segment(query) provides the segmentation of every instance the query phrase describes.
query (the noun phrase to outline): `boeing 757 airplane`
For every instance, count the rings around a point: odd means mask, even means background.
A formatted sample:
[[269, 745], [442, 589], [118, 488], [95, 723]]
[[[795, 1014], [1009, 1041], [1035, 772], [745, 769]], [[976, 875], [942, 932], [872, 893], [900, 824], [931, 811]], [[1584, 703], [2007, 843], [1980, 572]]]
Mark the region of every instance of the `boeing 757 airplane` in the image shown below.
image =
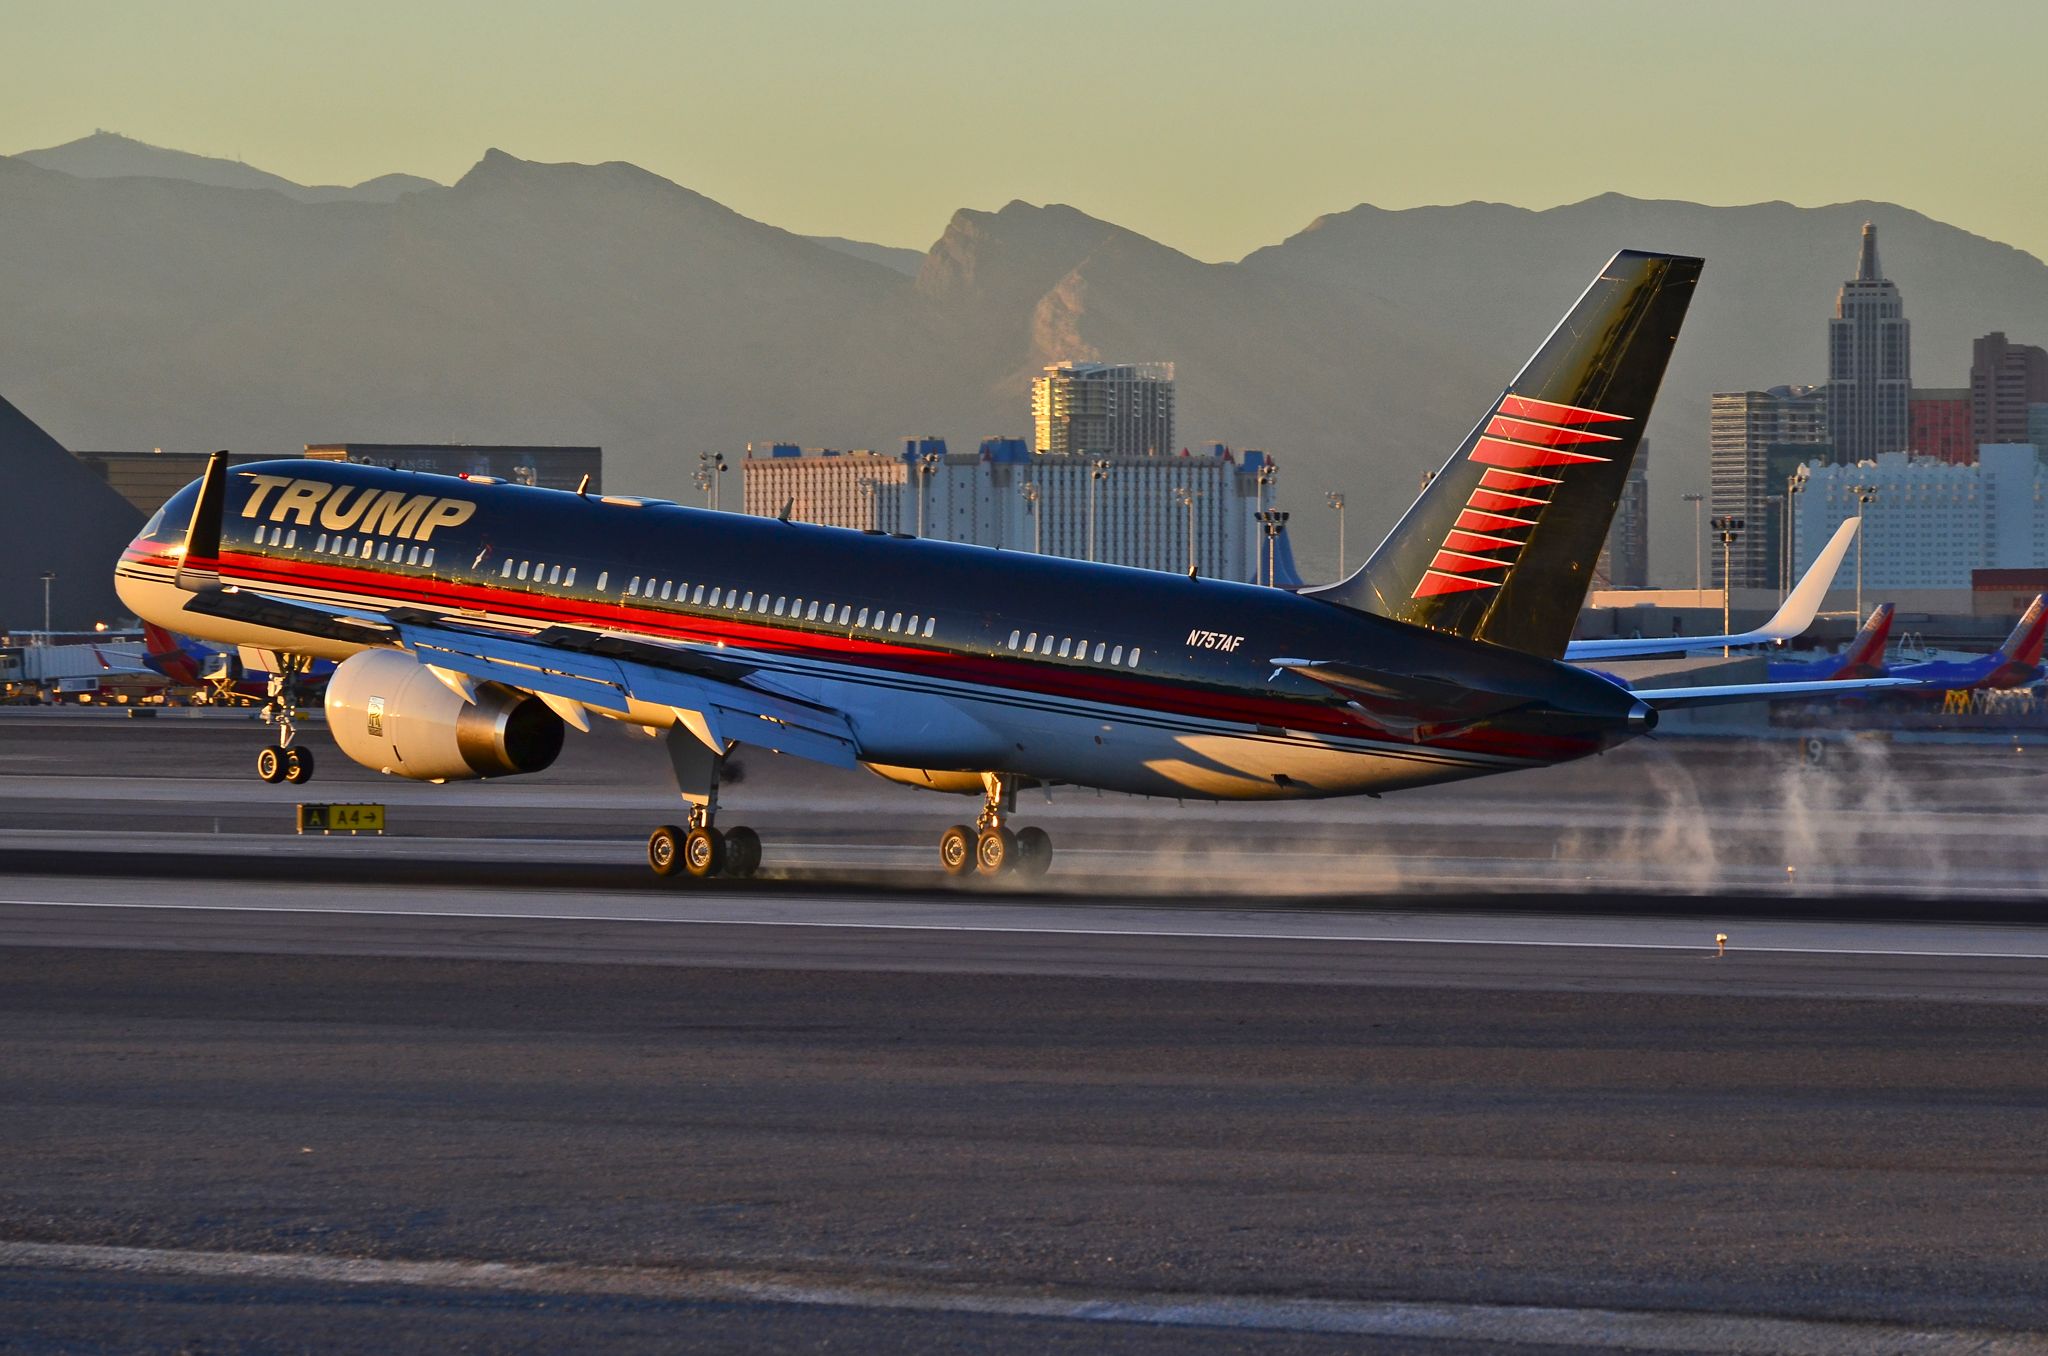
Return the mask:
[[292, 675], [316, 657], [337, 661], [323, 699], [331, 733], [347, 757], [383, 773], [434, 782], [534, 773], [554, 761], [570, 728], [612, 718], [664, 739], [689, 813], [687, 825], [655, 828], [646, 855], [661, 876], [749, 875], [761, 861], [758, 835], [717, 824], [721, 760], [746, 744], [983, 799], [977, 822], [944, 830], [939, 860], [950, 873], [1043, 872], [1052, 852], [1044, 830], [1010, 826], [1019, 786], [1060, 783], [1161, 796], [1252, 800], [1367, 795], [1580, 759], [1652, 730], [1665, 707], [1842, 692], [1898, 683], [1888, 679], [1636, 690], [1565, 661], [1567, 641], [1702, 266], [1697, 258], [1623, 251], [1607, 264], [1360, 570], [1339, 583], [1302, 592], [695, 509], [632, 496], [599, 496], [329, 462], [210, 463], [203, 478], [177, 493], [122, 555], [116, 587], [138, 616], [183, 634], [269, 653], [282, 740], [258, 759], [265, 778], [310, 775], [310, 754], [292, 741]]

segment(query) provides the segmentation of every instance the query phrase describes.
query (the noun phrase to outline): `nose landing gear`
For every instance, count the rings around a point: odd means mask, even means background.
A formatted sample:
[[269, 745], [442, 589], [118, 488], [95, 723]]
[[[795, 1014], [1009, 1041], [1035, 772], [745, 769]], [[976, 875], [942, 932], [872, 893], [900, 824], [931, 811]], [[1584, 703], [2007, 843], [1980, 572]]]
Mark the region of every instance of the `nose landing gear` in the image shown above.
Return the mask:
[[267, 685], [266, 699], [260, 714], [261, 721], [277, 728], [278, 745], [260, 751], [257, 758], [257, 775], [266, 783], [302, 784], [311, 778], [315, 765], [311, 750], [294, 744], [300, 678], [309, 662], [304, 656], [279, 654], [274, 657], [274, 663]]
[[1049, 833], [1034, 826], [1013, 832], [1003, 822], [1015, 808], [1016, 778], [1012, 774], [986, 773], [982, 776], [987, 797], [973, 830], [964, 825], [952, 825], [940, 836], [940, 863], [949, 876], [964, 876], [972, 872], [990, 878], [1013, 871], [1027, 879], [1042, 876], [1051, 865], [1052, 847]]

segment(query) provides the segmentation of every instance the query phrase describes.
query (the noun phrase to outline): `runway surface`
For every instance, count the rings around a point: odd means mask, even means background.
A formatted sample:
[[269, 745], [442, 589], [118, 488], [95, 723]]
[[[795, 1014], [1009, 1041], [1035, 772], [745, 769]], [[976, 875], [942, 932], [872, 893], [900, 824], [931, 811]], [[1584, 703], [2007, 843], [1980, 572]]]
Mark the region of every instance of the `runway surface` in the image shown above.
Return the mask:
[[[411, 788], [322, 761], [322, 798], [388, 800], [408, 831], [389, 840], [297, 839], [280, 829], [292, 793], [224, 768], [256, 734], [241, 723], [0, 720], [0, 1348], [386, 1351], [408, 1342], [491, 1350], [1347, 1350], [2048, 1351], [2048, 959], [2031, 754], [1885, 750], [1883, 804], [1831, 782], [1788, 783], [1857, 810], [1821, 820], [1787, 880], [1777, 805], [1735, 776], [1759, 751], [1661, 749], [1514, 792], [1512, 777], [1467, 798], [1200, 810], [1057, 793], [1019, 816], [1051, 827], [1064, 853], [1046, 888], [957, 889], [921, 860], [964, 803], [873, 783], [809, 782], [766, 759], [728, 794], [781, 854], [773, 880], [674, 890], [637, 868], [638, 835], [665, 804], [648, 748], [622, 741], [533, 783]], [[1639, 825], [1647, 786], [1684, 784], [1712, 833], [1659, 838]], [[1850, 788], [1867, 781], [1867, 749], [1843, 754]], [[1573, 855], [1604, 834], [1614, 856]]]

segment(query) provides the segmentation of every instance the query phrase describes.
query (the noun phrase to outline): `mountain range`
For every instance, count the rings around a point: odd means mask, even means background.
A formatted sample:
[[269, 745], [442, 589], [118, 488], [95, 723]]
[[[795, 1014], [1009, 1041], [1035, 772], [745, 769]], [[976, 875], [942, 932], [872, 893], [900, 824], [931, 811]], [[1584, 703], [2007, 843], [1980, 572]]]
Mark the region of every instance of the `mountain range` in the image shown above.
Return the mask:
[[1028, 433], [1030, 376], [1061, 358], [1176, 362], [1182, 442], [1264, 447], [1274, 454], [1306, 569], [1334, 569], [1335, 523], [1322, 491], [1346, 490], [1353, 557], [1385, 528], [1616, 247], [1699, 252], [1709, 264], [1650, 431], [1656, 575], [1690, 582], [1692, 525], [1679, 496], [1705, 489], [1708, 394], [1825, 377], [1825, 323], [1868, 219], [1912, 321], [1917, 384], [1965, 385], [1972, 337], [1997, 328], [2029, 343], [2048, 339], [2048, 266], [2028, 254], [1889, 203], [1709, 205], [1608, 195], [1542, 212], [1483, 202], [1393, 212], [1366, 205], [1331, 214], [1237, 262], [1209, 263], [1063, 204], [957, 211], [927, 251], [789, 233], [630, 164], [537, 164], [493, 149], [454, 185], [389, 175], [349, 188], [308, 188], [246, 166], [101, 135], [0, 160], [0, 392], [73, 446], [292, 451], [312, 441], [564, 442], [605, 446], [608, 487], [684, 497], [699, 450], [737, 451], [750, 440], [889, 449], [906, 435], [941, 434], [968, 448], [983, 435]]

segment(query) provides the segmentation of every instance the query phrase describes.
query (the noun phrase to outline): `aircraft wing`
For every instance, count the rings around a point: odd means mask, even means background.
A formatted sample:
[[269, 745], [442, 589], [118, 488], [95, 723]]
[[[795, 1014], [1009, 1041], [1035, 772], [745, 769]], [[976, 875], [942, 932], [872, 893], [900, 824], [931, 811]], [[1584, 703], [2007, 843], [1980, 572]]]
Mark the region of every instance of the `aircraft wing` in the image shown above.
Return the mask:
[[191, 610], [340, 640], [404, 648], [458, 693], [473, 698], [476, 682], [494, 682], [532, 692], [567, 722], [588, 730], [587, 708], [623, 715], [633, 702], [671, 709], [689, 730], [719, 753], [734, 741], [847, 768], [858, 764], [858, 740], [844, 714], [768, 690], [749, 665], [683, 646], [555, 627], [529, 633], [458, 624], [439, 614], [402, 608], [383, 613], [318, 606], [248, 590], [215, 589], [200, 593], [187, 603]]
[[1881, 689], [1925, 686], [1910, 679], [1888, 677], [1870, 679], [1771, 682], [1717, 686], [1628, 689], [1634, 696], [1656, 710], [1708, 705], [1818, 697]]
[[1845, 519], [1775, 615], [1762, 627], [1744, 633], [1691, 637], [1635, 638], [1575, 641], [1568, 644], [1564, 657], [1568, 661], [1602, 660], [1692, 652], [1781, 641], [1799, 635], [1811, 625], [1860, 526], [1860, 518]]
[[399, 622], [400, 643], [447, 683], [451, 674], [475, 681], [491, 681], [533, 692], [572, 724], [588, 729], [582, 706], [623, 714], [631, 702], [669, 707], [697, 737], [720, 753], [733, 741], [846, 768], [858, 765], [858, 740], [847, 719], [839, 712], [763, 690], [744, 663], [716, 659], [684, 647], [556, 628], [523, 635], [456, 626]]

